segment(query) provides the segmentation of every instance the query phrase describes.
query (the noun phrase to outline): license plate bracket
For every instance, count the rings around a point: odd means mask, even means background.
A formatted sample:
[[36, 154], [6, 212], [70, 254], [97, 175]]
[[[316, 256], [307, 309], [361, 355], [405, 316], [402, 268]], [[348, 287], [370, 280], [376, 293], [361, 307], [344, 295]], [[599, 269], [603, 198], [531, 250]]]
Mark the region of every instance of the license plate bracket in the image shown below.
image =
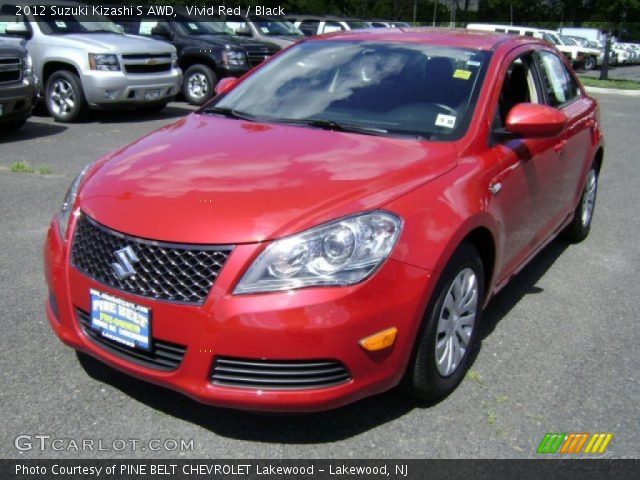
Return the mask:
[[158, 100], [160, 97], [160, 89], [149, 89], [144, 91], [144, 99], [145, 101], [149, 101]]

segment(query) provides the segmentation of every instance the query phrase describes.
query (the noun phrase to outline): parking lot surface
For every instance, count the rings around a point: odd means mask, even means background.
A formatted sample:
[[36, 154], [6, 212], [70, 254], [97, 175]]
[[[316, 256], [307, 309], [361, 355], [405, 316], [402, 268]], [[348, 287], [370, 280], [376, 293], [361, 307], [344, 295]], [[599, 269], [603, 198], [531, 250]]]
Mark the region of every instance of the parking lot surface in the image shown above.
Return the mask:
[[[184, 103], [174, 103], [162, 114], [147, 116], [131, 112], [93, 114], [84, 124], [59, 125], [44, 117], [33, 117], [20, 133], [0, 135], [0, 346], [0, 412], [0, 456], [12, 458], [146, 457], [242, 458], [484, 458], [537, 457], [535, 450], [546, 432], [611, 432], [614, 436], [605, 455], [613, 457], [638, 457], [640, 453], [640, 362], [637, 320], [640, 316], [640, 241], [638, 140], [640, 99], [601, 95], [602, 119], [607, 137], [604, 168], [591, 236], [579, 246], [554, 241], [492, 301], [484, 316], [480, 348], [468, 377], [450, 397], [435, 405], [420, 405], [393, 391], [328, 413], [293, 416], [265, 416], [203, 406], [170, 391], [126, 377], [96, 362], [80, 358], [54, 336], [43, 314], [46, 289], [42, 272], [41, 250], [46, 230], [76, 172], [89, 161], [191, 111]], [[151, 451], [147, 448], [78, 452], [63, 441], [61, 450], [16, 450], [14, 440], [20, 434], [101, 441], [109, 448], [115, 439], [193, 439], [193, 451]], [[21, 160], [51, 173], [11, 173], [10, 165]]]
[[[610, 79], [621, 80], [629, 80], [640, 81], [640, 65], [621, 65], [623, 66], [609, 67], [608, 76]], [[589, 71], [583, 70], [579, 72], [579, 75], [599, 78], [600, 70], [598, 69]]]

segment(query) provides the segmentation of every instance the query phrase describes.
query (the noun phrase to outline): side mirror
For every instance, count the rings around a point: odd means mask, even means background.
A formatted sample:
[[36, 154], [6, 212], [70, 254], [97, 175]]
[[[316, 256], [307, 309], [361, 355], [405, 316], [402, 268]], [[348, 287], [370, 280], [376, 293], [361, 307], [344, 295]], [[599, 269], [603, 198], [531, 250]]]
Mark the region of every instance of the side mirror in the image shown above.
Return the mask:
[[245, 36], [250, 37], [252, 36], [252, 32], [249, 26], [243, 26], [245, 27], [240, 27], [235, 30], [235, 34], [239, 36]]
[[26, 25], [22, 23], [8, 23], [5, 28], [5, 35], [13, 35], [17, 36], [26, 37], [29, 35], [29, 31]]
[[567, 122], [567, 118], [564, 113], [557, 109], [544, 105], [528, 103], [522, 103], [516, 105], [512, 108], [507, 116], [505, 124], [505, 129], [507, 132], [519, 135], [523, 137], [551, 137], [559, 135], [564, 129]]
[[161, 37], [166, 38], [170, 38], [171, 34], [169, 30], [166, 26], [166, 25], [159, 24], [152, 28], [150, 33], [153, 36]]
[[219, 81], [215, 87], [215, 91], [216, 95], [220, 95], [228, 91], [236, 85], [238, 79], [234, 77], [225, 77]]

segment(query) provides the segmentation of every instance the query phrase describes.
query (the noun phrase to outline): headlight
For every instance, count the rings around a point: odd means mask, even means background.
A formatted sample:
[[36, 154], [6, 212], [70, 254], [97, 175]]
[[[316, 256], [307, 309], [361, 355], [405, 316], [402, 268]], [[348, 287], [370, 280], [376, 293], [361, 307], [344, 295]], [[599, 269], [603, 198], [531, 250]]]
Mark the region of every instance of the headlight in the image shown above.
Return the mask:
[[402, 220], [396, 216], [387, 212], [375, 211], [341, 219], [271, 243], [252, 264], [236, 286], [234, 294], [281, 291], [311, 286], [342, 286], [355, 284], [365, 279], [380, 266], [390, 253], [396, 243], [402, 227]]
[[90, 166], [88, 165], [83, 168], [72, 183], [66, 194], [61, 208], [58, 214], [57, 218], [60, 234], [63, 239], [65, 240], [72, 209], [76, 199], [79, 186]]
[[89, 62], [91, 70], [108, 71], [120, 71], [120, 65], [116, 54], [93, 54], [89, 53]]
[[32, 71], [33, 65], [32, 58], [28, 53], [23, 59], [23, 77], [27, 77], [31, 75], [32, 75], [33, 69]]
[[223, 63], [228, 66], [242, 66], [246, 65], [246, 57], [244, 52], [235, 50], [227, 50], [223, 52]]

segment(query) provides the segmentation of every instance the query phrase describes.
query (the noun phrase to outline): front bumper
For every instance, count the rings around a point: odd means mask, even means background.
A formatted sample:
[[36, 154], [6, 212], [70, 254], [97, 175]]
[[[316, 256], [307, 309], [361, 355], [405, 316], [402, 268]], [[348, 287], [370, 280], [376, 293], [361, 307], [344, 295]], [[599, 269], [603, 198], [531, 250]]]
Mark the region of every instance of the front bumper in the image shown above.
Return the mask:
[[[367, 281], [351, 287], [302, 289], [294, 292], [232, 296], [231, 292], [236, 280], [257, 252], [258, 245], [237, 245], [219, 275], [205, 303], [197, 306], [158, 301], [128, 294], [99, 283], [82, 274], [68, 262], [69, 246], [61, 241], [55, 220], [49, 228], [44, 250], [45, 273], [50, 292], [46, 310], [51, 328], [65, 344], [86, 353], [123, 372], [141, 379], [176, 390], [196, 400], [207, 404], [249, 410], [282, 412], [327, 410], [390, 389], [399, 383], [406, 368], [423, 312], [434, 282], [434, 276], [425, 270], [390, 259]], [[174, 371], [159, 371], [124, 359], [107, 351], [88, 337], [76, 316], [76, 309], [90, 311], [89, 291], [90, 287], [150, 308], [152, 312], [152, 338], [186, 346], [186, 352], [179, 366]], [[332, 360], [342, 363], [350, 373], [349, 380], [334, 386], [289, 390], [258, 389], [215, 385], [209, 380], [213, 363], [219, 357], [262, 360], [295, 361]], [[398, 328], [397, 340], [392, 347], [376, 352], [365, 351], [358, 343], [360, 339], [390, 327]]]
[[[91, 108], [103, 108], [111, 106], [132, 105], [145, 105], [169, 101], [179, 92], [182, 81], [182, 71], [178, 68], [174, 68], [168, 72], [152, 74], [126, 74], [122, 72], [86, 71], [82, 73], [82, 83], [86, 100]], [[153, 100], [145, 100], [145, 93], [149, 90], [160, 90], [160, 96]]]
[[5, 85], [0, 89], [0, 102], [3, 106], [3, 112], [0, 116], [0, 126], [4, 123], [24, 120], [30, 116], [37, 100], [38, 90], [37, 82], [33, 76], [18, 83]]

